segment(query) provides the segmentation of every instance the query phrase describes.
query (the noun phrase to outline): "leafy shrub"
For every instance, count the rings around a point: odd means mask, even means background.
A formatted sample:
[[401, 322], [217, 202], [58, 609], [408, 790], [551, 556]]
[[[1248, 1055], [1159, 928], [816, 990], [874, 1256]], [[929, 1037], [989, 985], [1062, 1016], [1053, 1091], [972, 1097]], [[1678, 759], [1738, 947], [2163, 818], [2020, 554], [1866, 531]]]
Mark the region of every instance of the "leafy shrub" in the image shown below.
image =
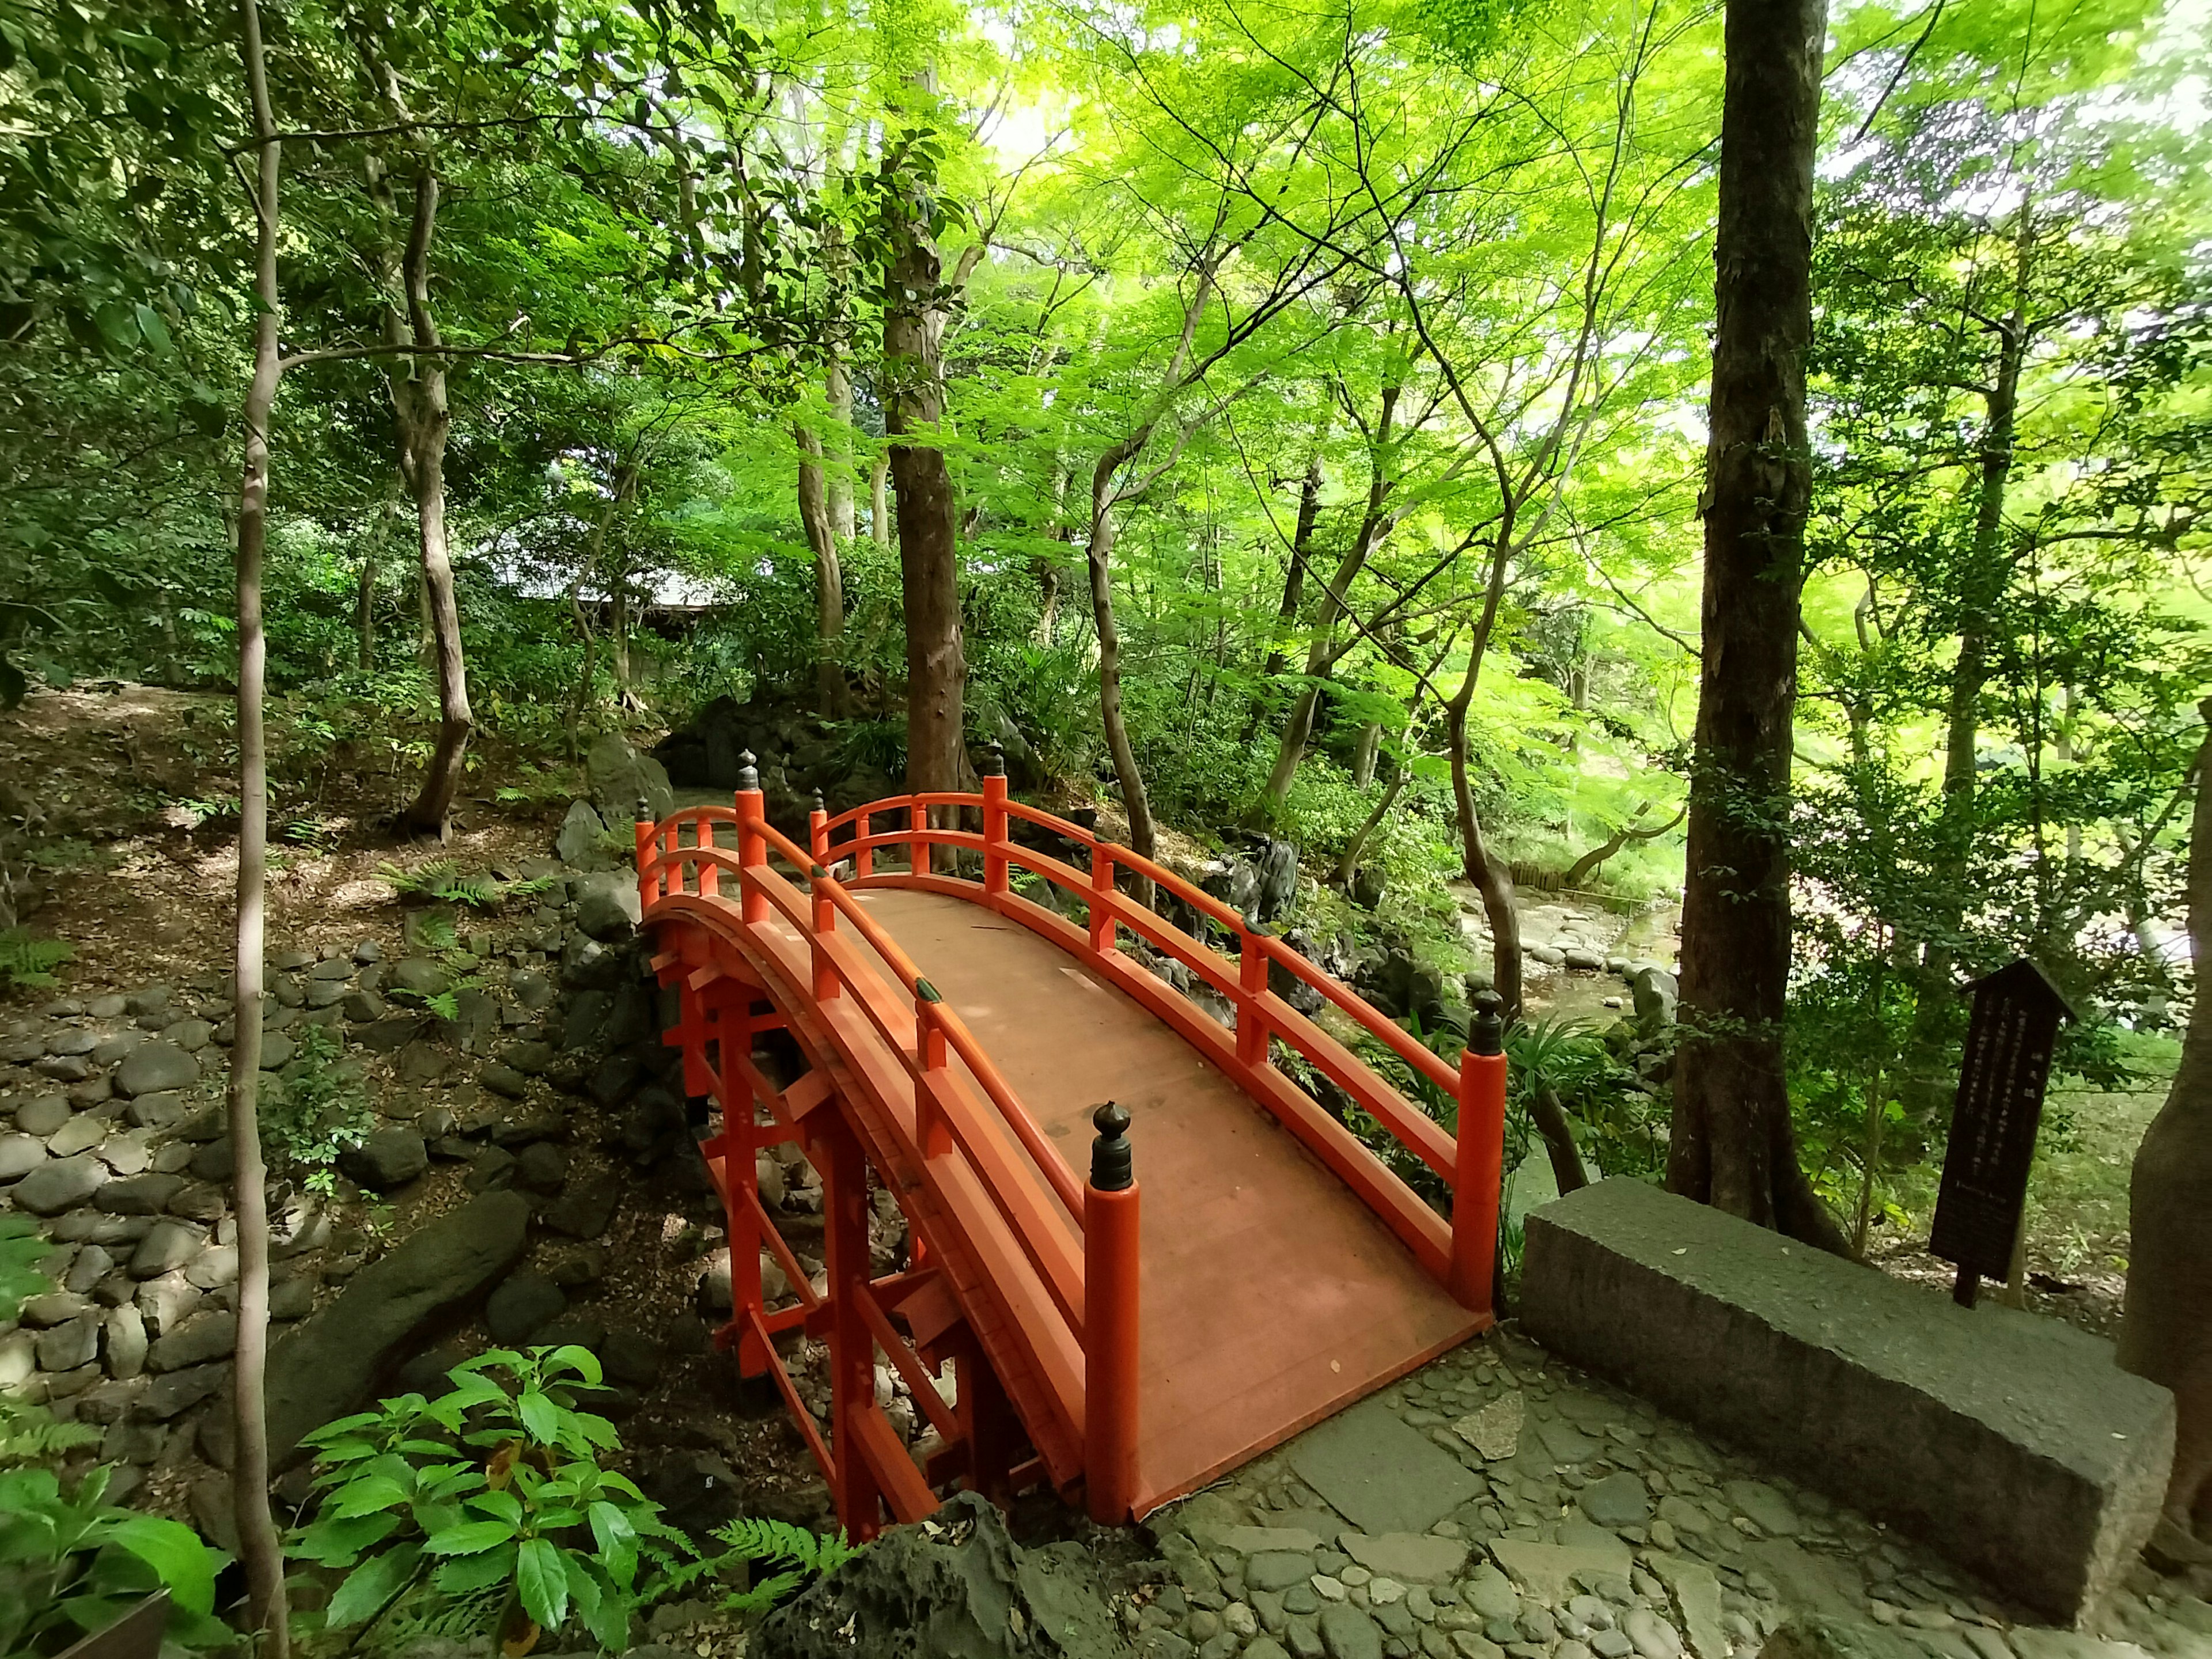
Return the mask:
[[[58, 1423], [45, 1407], [15, 1401], [0, 1392], [0, 1468], [51, 1455], [98, 1441], [100, 1432], [88, 1425]], [[36, 1266], [55, 1248], [39, 1234], [35, 1219], [27, 1215], [0, 1216], [0, 1323], [15, 1321], [22, 1301], [51, 1287], [51, 1280]]]
[[307, 1437], [316, 1450], [319, 1515], [290, 1540], [295, 1557], [346, 1572], [325, 1614], [329, 1629], [360, 1627], [354, 1645], [376, 1629], [495, 1627], [505, 1652], [521, 1654], [573, 1619], [605, 1651], [627, 1647], [634, 1616], [654, 1601], [742, 1563], [767, 1562], [781, 1569], [750, 1589], [726, 1596], [724, 1608], [740, 1614], [762, 1611], [854, 1553], [847, 1544], [774, 1521], [738, 1520], [714, 1534], [724, 1551], [702, 1554], [627, 1477], [602, 1465], [620, 1443], [611, 1424], [580, 1407], [579, 1397], [604, 1389], [599, 1363], [586, 1349], [574, 1346], [486, 1352], [452, 1370], [453, 1390], [434, 1401], [415, 1393], [382, 1401], [377, 1411], [342, 1419]]
[[455, 860], [437, 859], [410, 871], [388, 862], [379, 866], [378, 877], [392, 886], [398, 896], [432, 899], [488, 910], [512, 900], [542, 894], [553, 884], [550, 877], [505, 882], [488, 873], [478, 875], [465, 874]]
[[166, 1587], [173, 1601], [164, 1645], [204, 1648], [231, 1644], [236, 1634], [213, 1616], [216, 1575], [228, 1559], [178, 1522], [129, 1511], [104, 1502], [109, 1472], [104, 1466], [88, 1472], [70, 1494], [52, 1471], [35, 1467], [0, 1471], [0, 1650], [15, 1656], [58, 1654], [84, 1635], [113, 1622], [144, 1596]]
[[328, 1194], [335, 1188], [334, 1165], [343, 1152], [363, 1143], [374, 1127], [374, 1116], [360, 1083], [338, 1067], [342, 1051], [338, 1038], [325, 1026], [308, 1026], [301, 1030], [294, 1059], [272, 1097], [264, 1098], [260, 1116], [262, 1135], [278, 1178], [310, 1191]]
[[0, 931], [0, 988], [52, 987], [56, 981], [52, 969], [74, 957], [73, 949], [65, 941], [33, 937], [26, 928], [13, 927]]

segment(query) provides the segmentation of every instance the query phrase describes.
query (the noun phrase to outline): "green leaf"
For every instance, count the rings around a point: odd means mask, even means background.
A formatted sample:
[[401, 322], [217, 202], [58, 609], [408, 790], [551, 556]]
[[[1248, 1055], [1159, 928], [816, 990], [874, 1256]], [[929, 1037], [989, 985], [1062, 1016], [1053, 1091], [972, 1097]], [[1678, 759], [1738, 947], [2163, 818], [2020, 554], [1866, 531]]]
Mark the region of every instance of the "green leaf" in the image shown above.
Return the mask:
[[556, 1630], [565, 1619], [569, 1598], [568, 1578], [560, 1552], [548, 1539], [532, 1538], [521, 1543], [516, 1564], [516, 1585], [525, 1612], [546, 1632]]
[[295, 1535], [289, 1547], [294, 1553], [327, 1567], [351, 1566], [362, 1551], [382, 1540], [398, 1527], [402, 1517], [389, 1510], [356, 1517], [320, 1519]]
[[520, 1500], [511, 1491], [494, 1491], [477, 1494], [465, 1500], [466, 1505], [519, 1527], [523, 1520], [523, 1510]]
[[374, 1617], [415, 1573], [422, 1559], [422, 1547], [409, 1542], [368, 1559], [345, 1579], [331, 1599], [326, 1617], [332, 1627], [343, 1628]]
[[561, 1408], [543, 1393], [535, 1389], [527, 1389], [516, 1401], [516, 1410], [525, 1428], [534, 1439], [542, 1443], [552, 1443], [557, 1437], [562, 1415]]
[[518, 1551], [512, 1543], [483, 1554], [449, 1559], [438, 1570], [434, 1583], [441, 1594], [459, 1595], [470, 1594], [507, 1580], [514, 1571]]
[[[602, 1557], [609, 1560], [611, 1571], [615, 1559], [634, 1558], [638, 1536], [628, 1516], [614, 1504], [603, 1500], [591, 1504], [586, 1513], [591, 1529]], [[618, 1578], [625, 1576], [618, 1572], [614, 1575]]]
[[173, 342], [166, 323], [154, 308], [142, 302], [134, 306], [134, 313], [138, 329], [142, 336], [158, 355], [167, 356], [173, 349]]
[[191, 1528], [179, 1522], [150, 1516], [134, 1515], [115, 1524], [111, 1536], [115, 1543], [150, 1566], [176, 1602], [188, 1610], [204, 1613], [213, 1611], [216, 1571], [228, 1559], [204, 1542]]
[[441, 1530], [428, 1540], [424, 1547], [431, 1555], [458, 1556], [476, 1554], [494, 1548], [514, 1537], [517, 1527], [512, 1522], [498, 1519], [463, 1522]]
[[392, 1508], [408, 1501], [410, 1494], [398, 1481], [387, 1475], [372, 1474], [348, 1482], [337, 1493], [330, 1515], [336, 1519], [349, 1518]]

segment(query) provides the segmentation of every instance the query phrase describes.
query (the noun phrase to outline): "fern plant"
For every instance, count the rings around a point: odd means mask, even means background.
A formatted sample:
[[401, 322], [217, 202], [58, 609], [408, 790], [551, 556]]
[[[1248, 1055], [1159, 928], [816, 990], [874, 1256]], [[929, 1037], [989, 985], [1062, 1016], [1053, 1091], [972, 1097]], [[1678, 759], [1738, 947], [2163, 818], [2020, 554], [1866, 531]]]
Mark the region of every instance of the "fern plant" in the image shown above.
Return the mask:
[[73, 948], [62, 940], [33, 938], [24, 927], [11, 927], [0, 931], [0, 988], [46, 988], [56, 983], [52, 969], [74, 957]]
[[464, 872], [455, 860], [442, 859], [429, 861], [410, 871], [389, 862], [380, 865], [377, 874], [402, 898], [415, 897], [458, 904], [478, 910], [491, 910], [509, 901], [543, 894], [552, 884], [550, 877], [504, 882], [489, 873], [473, 874]]
[[726, 1549], [708, 1565], [718, 1570], [738, 1564], [764, 1564], [778, 1569], [746, 1589], [726, 1595], [720, 1603], [722, 1610], [749, 1617], [766, 1612], [819, 1577], [832, 1571], [860, 1553], [842, 1533], [818, 1535], [794, 1524], [765, 1517], [739, 1517], [714, 1530], [711, 1535]]

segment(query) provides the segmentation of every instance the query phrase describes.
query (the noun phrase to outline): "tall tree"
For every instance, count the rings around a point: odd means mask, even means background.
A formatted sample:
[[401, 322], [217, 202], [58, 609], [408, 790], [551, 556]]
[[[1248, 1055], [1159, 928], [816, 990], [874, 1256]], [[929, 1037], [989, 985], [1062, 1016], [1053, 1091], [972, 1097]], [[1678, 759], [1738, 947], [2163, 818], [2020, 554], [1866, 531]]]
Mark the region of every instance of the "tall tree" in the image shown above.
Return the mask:
[[2130, 1192], [2129, 1265], [2118, 1357], [2121, 1365], [2173, 1390], [2178, 1408], [2177, 1447], [2156, 1546], [2174, 1559], [2212, 1564], [2212, 998], [2203, 981], [2203, 965], [2212, 961], [2212, 698], [2198, 709], [2208, 729], [2195, 766], [2196, 793], [2187, 876], [2187, 929], [2199, 978], [2179, 1066], [2166, 1102], [2146, 1133], [2133, 1164]]
[[245, 433], [235, 552], [238, 659], [236, 703], [240, 799], [236, 895], [234, 1027], [227, 1108], [239, 1257], [233, 1389], [235, 1455], [232, 1477], [234, 1519], [248, 1583], [249, 1618], [270, 1659], [286, 1659], [289, 1620], [281, 1551], [269, 1501], [270, 1465], [265, 1406], [270, 1247], [264, 1169], [258, 1129], [264, 983], [264, 904], [268, 787], [263, 701], [266, 648], [261, 582], [268, 537], [270, 419], [280, 374], [278, 258], [281, 149], [272, 111], [257, 0], [240, 0], [240, 49], [253, 127], [256, 244], [253, 368], [242, 411]]
[[1716, 258], [1716, 317], [1705, 495], [1705, 545], [1699, 702], [1695, 730], [1682, 930], [1681, 1016], [1668, 1173], [1669, 1188], [1840, 1253], [1847, 1243], [1797, 1160], [1783, 1056], [1791, 945], [1787, 824], [1803, 544], [1811, 477], [1805, 415], [1805, 360], [1811, 333], [1811, 209], [1826, 27], [1826, 0], [1729, 0]]

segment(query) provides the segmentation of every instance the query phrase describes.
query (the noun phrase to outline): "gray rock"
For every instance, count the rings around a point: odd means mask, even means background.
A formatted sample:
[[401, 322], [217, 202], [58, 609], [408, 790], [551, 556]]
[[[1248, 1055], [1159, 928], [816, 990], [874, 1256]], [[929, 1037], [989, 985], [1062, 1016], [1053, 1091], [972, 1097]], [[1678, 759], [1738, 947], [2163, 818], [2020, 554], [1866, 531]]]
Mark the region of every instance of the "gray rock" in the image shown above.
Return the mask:
[[428, 1148], [422, 1136], [410, 1129], [387, 1128], [368, 1135], [362, 1144], [342, 1152], [338, 1163], [340, 1170], [362, 1188], [380, 1193], [389, 1192], [422, 1176], [428, 1167]]
[[100, 1031], [87, 1028], [64, 1030], [49, 1038], [46, 1045], [46, 1053], [57, 1056], [82, 1056], [90, 1054], [101, 1045], [103, 1039]]
[[12, 1189], [11, 1195], [16, 1207], [36, 1216], [54, 1216], [87, 1202], [106, 1182], [109, 1172], [99, 1159], [86, 1153], [47, 1162], [23, 1176]]
[[143, 1033], [132, 1030], [116, 1034], [101, 1041], [90, 1051], [89, 1057], [94, 1065], [111, 1066], [126, 1057], [147, 1040]]
[[80, 1249], [62, 1281], [64, 1289], [82, 1294], [90, 1292], [115, 1266], [109, 1250], [96, 1243], [87, 1243]]
[[1590, 1521], [1599, 1525], [1613, 1528], [1646, 1525], [1651, 1516], [1650, 1499], [1643, 1480], [1632, 1472], [1619, 1471], [1586, 1486], [1579, 1494], [1580, 1507]]
[[1346, 1602], [1332, 1602], [1322, 1607], [1319, 1616], [1319, 1630], [1323, 1647], [1330, 1659], [1382, 1659], [1382, 1632], [1366, 1612]]
[[619, 732], [605, 732], [595, 739], [586, 755], [586, 772], [592, 800], [601, 819], [611, 826], [634, 823], [640, 800], [645, 801], [654, 821], [667, 817], [674, 810], [673, 793], [665, 769], [659, 760], [635, 750]]
[[112, 1079], [116, 1091], [129, 1096], [189, 1088], [199, 1080], [199, 1067], [193, 1055], [174, 1043], [158, 1040], [140, 1044], [117, 1068]]
[[586, 1183], [565, 1194], [548, 1208], [543, 1218], [549, 1230], [586, 1242], [603, 1236], [611, 1223], [618, 1196], [612, 1183], [605, 1181]]
[[42, 1138], [52, 1133], [70, 1120], [70, 1108], [66, 1097], [58, 1093], [33, 1097], [17, 1109], [15, 1120], [16, 1128], [24, 1134]]
[[1265, 1551], [1251, 1555], [1245, 1564], [1245, 1582], [1249, 1589], [1279, 1592], [1310, 1577], [1316, 1570], [1310, 1554], [1285, 1551]]
[[228, 1356], [235, 1347], [236, 1316], [228, 1311], [203, 1311], [151, 1343], [144, 1361], [149, 1370], [159, 1373], [182, 1370]]
[[159, 1040], [189, 1054], [195, 1054], [208, 1046], [212, 1038], [215, 1029], [213, 1023], [195, 1018], [178, 1021], [163, 1028], [158, 1034]]
[[1639, 1024], [1653, 1029], [1674, 1024], [1680, 987], [1676, 976], [1662, 968], [1647, 964], [1635, 970], [1630, 981], [1636, 1018]]
[[618, 1328], [607, 1333], [601, 1354], [608, 1377], [615, 1382], [642, 1389], [651, 1388], [659, 1379], [664, 1356], [661, 1343], [634, 1329]]
[[557, 1146], [549, 1141], [536, 1141], [526, 1146], [517, 1157], [515, 1178], [523, 1188], [545, 1194], [558, 1193], [566, 1182], [568, 1171], [567, 1154]]
[[1676, 1630], [1648, 1607], [1631, 1607], [1623, 1616], [1620, 1626], [1643, 1659], [1682, 1659], [1683, 1645]]
[[165, 1219], [156, 1222], [142, 1238], [133, 1254], [129, 1270], [133, 1279], [152, 1279], [183, 1268], [198, 1256], [206, 1243], [203, 1232], [180, 1220]]
[[269, 1417], [272, 1457], [281, 1465], [290, 1461], [302, 1434], [359, 1407], [403, 1357], [416, 1333], [442, 1313], [471, 1300], [512, 1265], [525, 1248], [530, 1206], [521, 1194], [488, 1193], [427, 1224], [389, 1253], [353, 1275], [336, 1300], [288, 1334], [272, 1350], [270, 1364]]
[[565, 1312], [568, 1303], [563, 1291], [547, 1276], [531, 1270], [513, 1274], [493, 1292], [485, 1310], [485, 1324], [495, 1341], [510, 1345], [526, 1341], [538, 1330]]
[[218, 1361], [156, 1377], [140, 1397], [137, 1407], [140, 1415], [159, 1421], [167, 1421], [210, 1397], [228, 1381], [232, 1366], [226, 1361]]
[[186, 1283], [203, 1291], [217, 1290], [236, 1283], [239, 1269], [239, 1255], [235, 1245], [215, 1244], [204, 1249], [184, 1270]]
[[166, 1209], [173, 1196], [186, 1184], [184, 1177], [172, 1174], [146, 1173], [107, 1182], [94, 1196], [97, 1206], [105, 1212], [120, 1215], [155, 1215]]
[[279, 1069], [292, 1060], [296, 1051], [296, 1042], [281, 1030], [269, 1030], [263, 1033], [258, 1064], [263, 1072], [272, 1072]]
[[48, 1160], [47, 1150], [40, 1139], [30, 1133], [15, 1133], [0, 1138], [0, 1182], [15, 1181], [33, 1170]]
[[1927, 1659], [1918, 1645], [1901, 1633], [1854, 1620], [1799, 1613], [1768, 1636], [1760, 1651], [1760, 1659]]
[[1802, 1522], [1789, 1499], [1773, 1486], [1754, 1480], [1728, 1481], [1723, 1491], [1729, 1504], [1759, 1528], [1761, 1532], [1772, 1536], [1790, 1536], [1802, 1531]]
[[477, 1078], [486, 1089], [511, 1099], [521, 1100], [527, 1092], [528, 1079], [524, 1073], [504, 1063], [493, 1061], [480, 1068]]
[[605, 943], [618, 943], [632, 936], [641, 916], [641, 902], [635, 880], [618, 871], [586, 877], [577, 884], [576, 920], [578, 927], [591, 939]]
[[161, 1334], [182, 1323], [204, 1300], [204, 1293], [189, 1284], [182, 1271], [174, 1271], [137, 1285], [133, 1304], [143, 1317], [147, 1332], [153, 1336]]
[[179, 1091], [161, 1091], [134, 1097], [126, 1109], [126, 1115], [132, 1125], [143, 1128], [160, 1128], [167, 1127], [181, 1119], [190, 1109], [186, 1097]]
[[386, 1015], [386, 1006], [381, 995], [374, 990], [355, 989], [347, 993], [339, 1004], [343, 1018], [350, 1024], [365, 1024], [383, 1020]]
[[98, 1146], [106, 1137], [110, 1126], [109, 1121], [97, 1115], [87, 1113], [74, 1118], [47, 1139], [47, 1151], [56, 1158], [70, 1158]]
[[67, 1322], [92, 1310], [92, 1305], [82, 1293], [62, 1291], [44, 1292], [27, 1297], [21, 1305], [20, 1316], [23, 1323], [33, 1328], [43, 1329]]
[[450, 988], [453, 975], [442, 963], [432, 958], [410, 956], [401, 959], [392, 966], [389, 980], [393, 988], [425, 998], [441, 994]]
[[92, 1363], [97, 1355], [102, 1322], [99, 1316], [88, 1311], [70, 1321], [44, 1331], [36, 1340], [36, 1351], [40, 1370], [52, 1373], [69, 1372]]
[[590, 802], [580, 799], [572, 801], [555, 842], [554, 850], [562, 862], [578, 870], [596, 871], [611, 868], [613, 860], [602, 841], [605, 827]]
[[142, 1315], [134, 1305], [126, 1304], [109, 1310], [101, 1325], [105, 1366], [112, 1378], [127, 1381], [140, 1375], [144, 1367], [149, 1346]]

